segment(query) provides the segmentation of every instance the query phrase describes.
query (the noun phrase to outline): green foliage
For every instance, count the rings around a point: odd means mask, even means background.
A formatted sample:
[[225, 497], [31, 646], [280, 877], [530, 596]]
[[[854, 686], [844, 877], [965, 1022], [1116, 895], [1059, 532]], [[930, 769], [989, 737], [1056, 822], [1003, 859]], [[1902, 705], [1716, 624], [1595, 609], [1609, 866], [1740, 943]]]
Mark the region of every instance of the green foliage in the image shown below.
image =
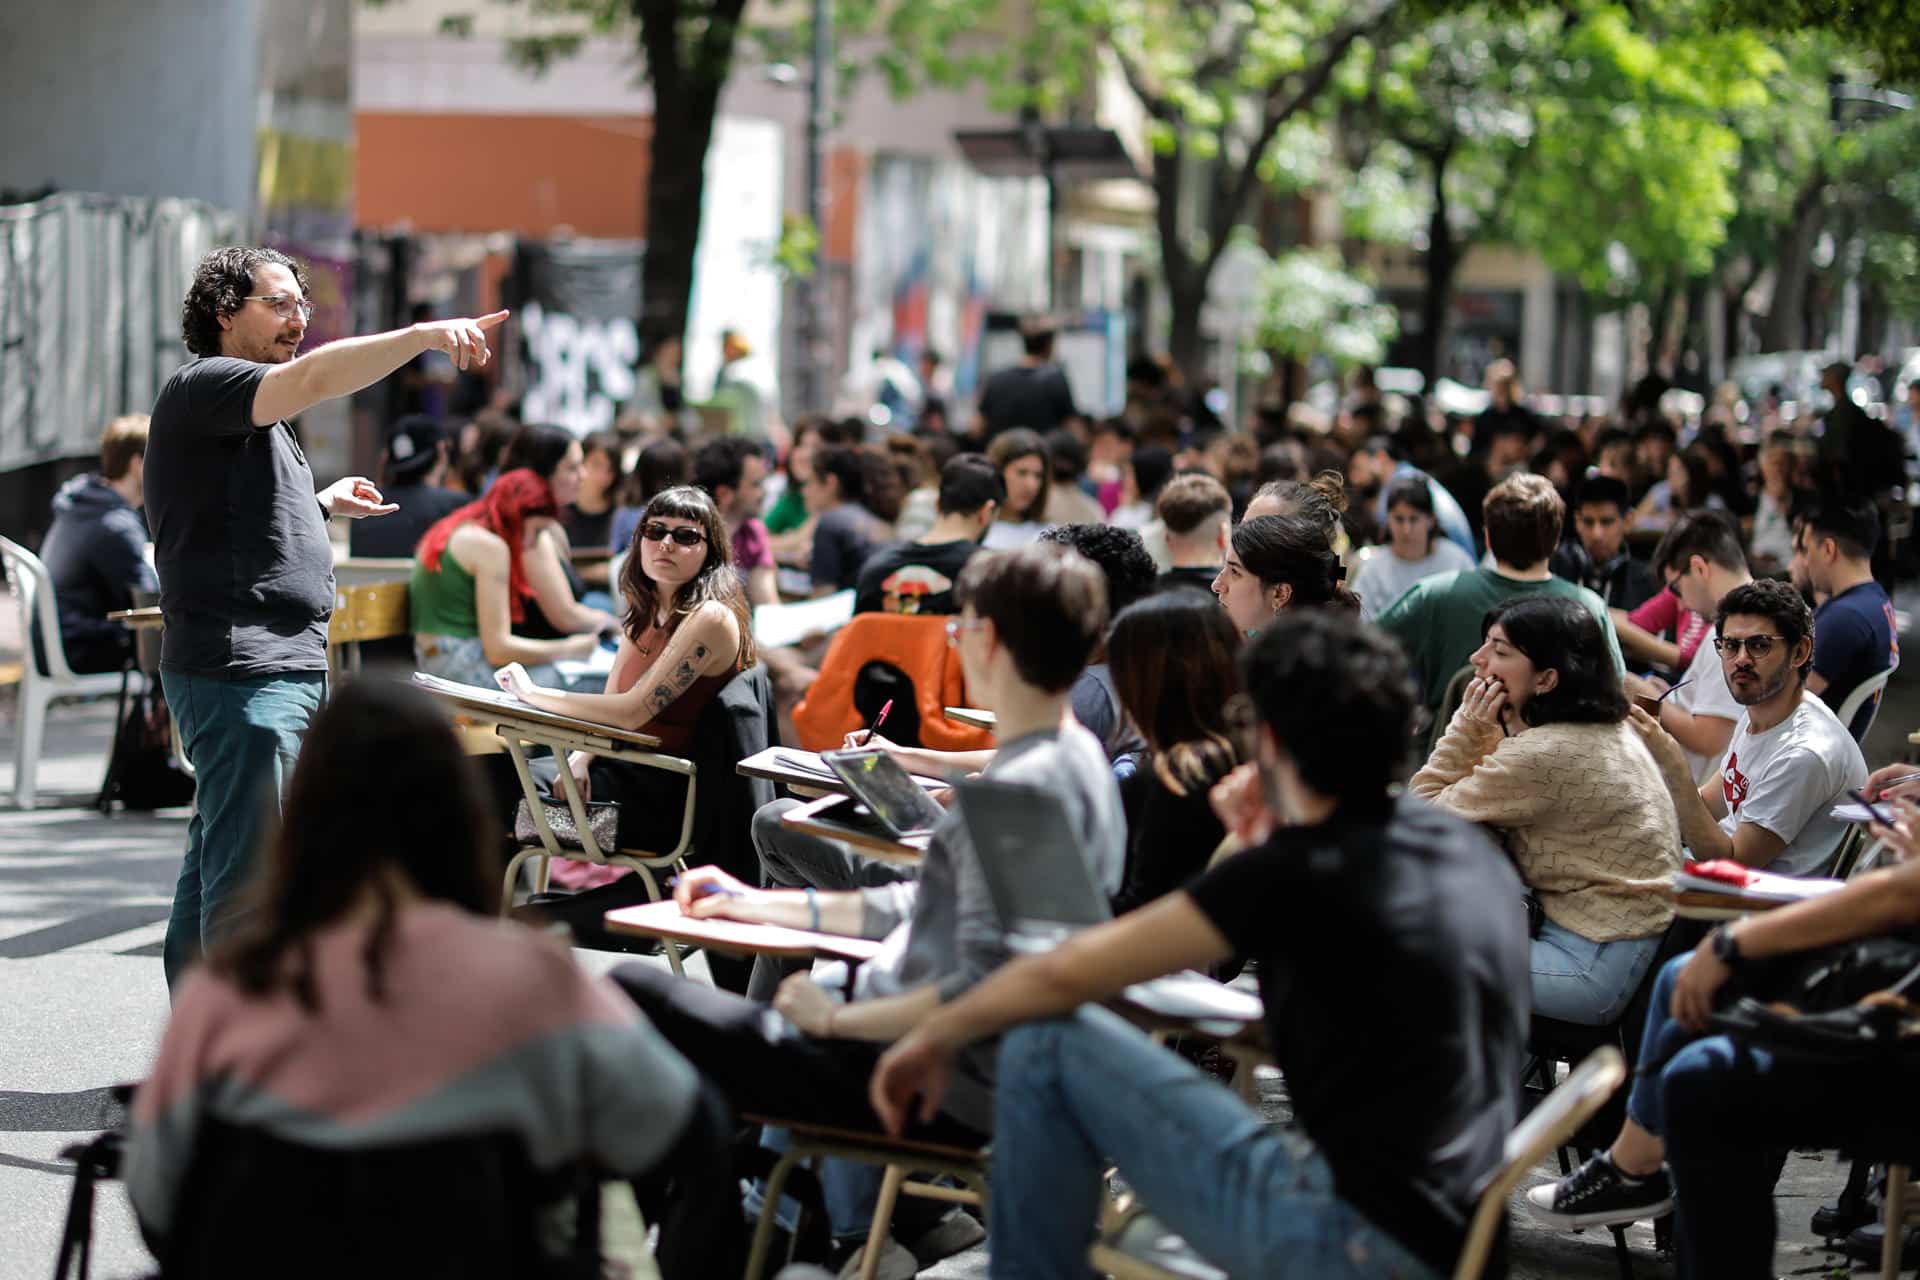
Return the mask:
[[1299, 249], [1282, 254], [1265, 265], [1256, 286], [1254, 308], [1254, 341], [1259, 348], [1300, 362], [1323, 356], [1343, 368], [1380, 362], [1397, 330], [1396, 309], [1377, 301], [1372, 285], [1364, 276], [1349, 272], [1331, 249]]
[[819, 231], [811, 219], [803, 214], [783, 213], [781, 233], [770, 254], [770, 264], [783, 279], [810, 279], [816, 270], [821, 244]]
[[1448, 227], [1459, 242], [1500, 239], [1528, 246], [1600, 298], [1620, 302], [1657, 296], [1664, 287], [1709, 271], [1738, 211], [1744, 135], [1737, 121], [1766, 112], [1773, 102], [1771, 84], [1786, 70], [1782, 57], [1750, 30], [1706, 30], [1672, 5], [1627, 9], [1609, 2], [1548, 9], [1475, 6], [1398, 29], [1372, 53], [1377, 72], [1350, 115], [1400, 145], [1415, 163], [1402, 173], [1430, 212], [1437, 168], [1447, 205]]

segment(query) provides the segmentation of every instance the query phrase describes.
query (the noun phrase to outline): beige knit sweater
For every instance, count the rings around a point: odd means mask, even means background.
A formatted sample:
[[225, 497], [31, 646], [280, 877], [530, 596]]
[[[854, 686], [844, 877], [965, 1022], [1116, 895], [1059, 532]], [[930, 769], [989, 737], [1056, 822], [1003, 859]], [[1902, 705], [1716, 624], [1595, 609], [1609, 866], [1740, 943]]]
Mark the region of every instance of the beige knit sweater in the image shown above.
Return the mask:
[[1413, 792], [1462, 817], [1497, 829], [1548, 919], [1597, 943], [1650, 936], [1665, 929], [1674, 910], [1666, 894], [1682, 857], [1676, 810], [1655, 760], [1629, 724], [1549, 724], [1504, 737], [1500, 728], [1471, 719], [1463, 711], [1456, 714], [1426, 764], [1408, 784]]

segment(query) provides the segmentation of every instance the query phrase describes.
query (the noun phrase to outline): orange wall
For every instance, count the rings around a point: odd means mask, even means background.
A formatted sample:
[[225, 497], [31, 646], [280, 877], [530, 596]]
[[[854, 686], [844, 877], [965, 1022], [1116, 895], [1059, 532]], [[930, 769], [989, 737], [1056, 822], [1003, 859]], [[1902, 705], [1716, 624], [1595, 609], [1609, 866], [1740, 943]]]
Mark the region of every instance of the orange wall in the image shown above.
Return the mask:
[[356, 113], [355, 224], [375, 228], [409, 222], [415, 230], [441, 232], [511, 232], [540, 237], [564, 225], [581, 237], [644, 238], [644, 197], [649, 161], [650, 116], [507, 116], [361, 113]]

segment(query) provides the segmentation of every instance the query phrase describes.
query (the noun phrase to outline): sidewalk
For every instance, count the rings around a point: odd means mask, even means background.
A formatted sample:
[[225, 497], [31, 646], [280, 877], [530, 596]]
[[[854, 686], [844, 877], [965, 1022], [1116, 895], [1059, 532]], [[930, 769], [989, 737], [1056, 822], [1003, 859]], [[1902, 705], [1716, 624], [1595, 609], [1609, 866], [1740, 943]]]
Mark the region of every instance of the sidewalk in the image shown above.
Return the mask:
[[[111, 702], [55, 708], [41, 771], [42, 808], [19, 813], [0, 803], [0, 1108], [0, 1280], [40, 1280], [50, 1272], [72, 1182], [57, 1150], [110, 1122], [102, 1087], [140, 1078], [149, 1063], [168, 1010], [158, 951], [187, 824], [186, 811], [105, 817], [87, 806], [99, 781], [112, 728]], [[1827, 1272], [1842, 1262], [1806, 1233], [1811, 1210], [1838, 1191], [1846, 1166], [1830, 1153], [1795, 1153], [1775, 1197], [1782, 1231], [1776, 1269], [1782, 1274]], [[1518, 1280], [1568, 1277], [1607, 1280], [1617, 1275], [1609, 1233], [1595, 1230], [1576, 1235], [1541, 1229], [1520, 1207], [1511, 1214], [1511, 1274]], [[108, 1278], [140, 1274], [150, 1266], [119, 1184], [103, 1185], [96, 1210], [95, 1275]], [[1920, 673], [1905, 682], [1897, 676], [1874, 738], [1904, 743], [1905, 726], [1920, 724]], [[1638, 1277], [1671, 1276], [1671, 1265], [1653, 1254], [1651, 1228], [1641, 1224], [1628, 1233]], [[0, 795], [11, 792], [13, 700], [0, 692]], [[984, 1277], [986, 1252], [978, 1247], [925, 1273], [934, 1277]], [[1278, 1119], [1288, 1113], [1282, 1083], [1269, 1072], [1262, 1082], [1265, 1110]], [[579, 951], [582, 964], [601, 971], [615, 958]], [[1891, 745], [1869, 759], [1893, 759]]]

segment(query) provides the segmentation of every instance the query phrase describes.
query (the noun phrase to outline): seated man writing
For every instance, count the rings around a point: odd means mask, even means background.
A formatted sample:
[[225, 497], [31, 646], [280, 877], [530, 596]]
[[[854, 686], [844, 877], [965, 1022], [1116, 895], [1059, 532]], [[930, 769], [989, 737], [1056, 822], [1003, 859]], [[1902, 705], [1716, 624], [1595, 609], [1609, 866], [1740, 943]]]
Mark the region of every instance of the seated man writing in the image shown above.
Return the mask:
[[[639, 965], [623, 966], [613, 975], [664, 1034], [739, 1110], [873, 1131], [879, 1124], [866, 1102], [866, 1082], [879, 1049], [979, 981], [1008, 958], [1008, 947], [960, 815], [949, 812], [936, 827], [916, 883], [895, 883], [859, 891], [758, 890], [708, 866], [682, 876], [675, 895], [686, 913], [887, 939], [883, 954], [860, 968], [853, 1001], [842, 1004], [802, 973], [788, 977], [767, 1006]], [[998, 717], [1000, 746], [986, 772], [994, 777], [1046, 789], [1065, 805], [1078, 847], [1034, 850], [1035, 857], [1082, 857], [1108, 894], [1120, 887], [1126, 829], [1116, 782], [1098, 740], [1072, 720], [1066, 695], [1106, 625], [1106, 591], [1099, 569], [1078, 554], [1047, 543], [969, 560], [954, 589], [962, 612], [947, 624], [972, 692]], [[943, 1114], [926, 1116], [928, 1136], [978, 1146], [990, 1130], [993, 1057], [990, 1048], [972, 1056]]]
[[[1526, 1022], [1527, 939], [1516, 874], [1476, 827], [1390, 789], [1413, 716], [1414, 694], [1404, 661], [1391, 641], [1332, 610], [1285, 612], [1252, 642], [1243, 661], [1259, 770], [1243, 765], [1216, 790], [1223, 816], [1250, 847], [1187, 886], [1125, 916], [1079, 933], [1050, 953], [1020, 959], [922, 1021], [881, 1059], [871, 1083], [873, 1105], [895, 1131], [937, 1112], [953, 1085], [956, 1055], [1004, 1030], [994, 1120], [991, 1274], [996, 1277], [1081, 1276], [1109, 1164], [1200, 1253], [1236, 1277], [1432, 1277], [1452, 1270], [1481, 1180], [1498, 1165], [1513, 1120]], [[1150, 977], [1215, 963], [1241, 951], [1258, 961], [1269, 1041], [1287, 1078], [1299, 1130], [1275, 1129], [1231, 1093], [1106, 1010], [1082, 1007]]]

